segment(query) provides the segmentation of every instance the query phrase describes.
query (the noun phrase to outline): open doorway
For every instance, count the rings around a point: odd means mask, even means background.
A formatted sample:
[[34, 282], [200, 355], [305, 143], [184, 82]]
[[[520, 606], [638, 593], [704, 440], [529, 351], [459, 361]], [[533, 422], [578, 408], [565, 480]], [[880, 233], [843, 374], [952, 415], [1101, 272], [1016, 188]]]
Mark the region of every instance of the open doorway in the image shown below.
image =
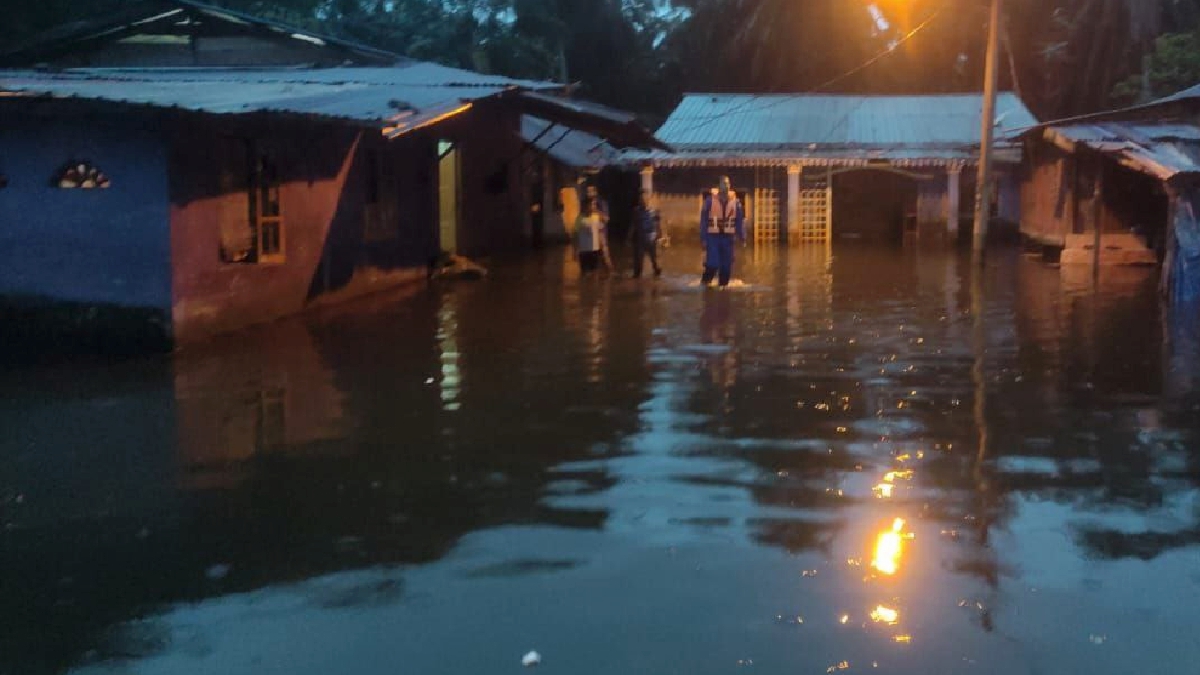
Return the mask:
[[438, 203], [439, 225], [439, 245], [441, 250], [453, 253], [458, 253], [458, 236], [460, 216], [460, 182], [461, 178], [459, 149], [456, 144], [444, 140], [438, 142]]

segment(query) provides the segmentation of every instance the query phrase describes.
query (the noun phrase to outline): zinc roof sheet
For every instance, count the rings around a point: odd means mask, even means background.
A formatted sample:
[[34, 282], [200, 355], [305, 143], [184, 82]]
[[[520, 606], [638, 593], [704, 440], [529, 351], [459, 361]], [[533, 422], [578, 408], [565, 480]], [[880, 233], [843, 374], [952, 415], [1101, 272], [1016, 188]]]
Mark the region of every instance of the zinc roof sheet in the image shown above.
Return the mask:
[[1073, 125], [1049, 127], [1046, 132], [1051, 139], [1058, 138], [1087, 147], [1113, 157], [1124, 166], [1165, 181], [1186, 174], [1200, 174], [1200, 127], [1182, 124], [1141, 124], [1103, 123], [1105, 124]]
[[316, 69], [89, 69], [52, 73], [33, 71], [0, 71], [0, 94], [107, 101], [187, 110], [213, 114], [242, 114], [254, 112], [280, 112], [370, 123], [394, 121], [399, 116], [440, 114], [465, 102], [490, 97], [513, 88], [546, 90], [560, 85], [484, 75], [427, 63], [417, 63], [390, 67], [355, 67]]
[[[921, 149], [971, 147], [980, 144], [981, 94], [898, 96], [688, 94], [656, 134], [681, 155], [697, 152], [751, 152], [783, 154], [827, 148], [871, 148], [899, 156]], [[1011, 140], [1018, 131], [1036, 124], [1036, 119], [1014, 93], [998, 95], [996, 119], [999, 140]]]
[[601, 138], [588, 133], [556, 125], [537, 117], [525, 115], [521, 119], [522, 125], [521, 131], [523, 139], [557, 161], [576, 169], [598, 168], [609, 164], [619, 156], [618, 151]]

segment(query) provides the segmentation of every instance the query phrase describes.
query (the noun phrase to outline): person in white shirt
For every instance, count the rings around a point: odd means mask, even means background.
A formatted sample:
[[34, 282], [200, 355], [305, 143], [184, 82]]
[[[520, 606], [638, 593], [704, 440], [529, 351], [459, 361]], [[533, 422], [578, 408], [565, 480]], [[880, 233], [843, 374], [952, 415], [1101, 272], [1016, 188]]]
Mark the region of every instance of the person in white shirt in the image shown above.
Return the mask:
[[611, 262], [608, 254], [607, 231], [604, 218], [598, 208], [596, 200], [588, 199], [584, 203], [576, 223], [576, 248], [581, 271], [586, 275], [598, 269], [602, 265], [607, 269], [611, 270]]

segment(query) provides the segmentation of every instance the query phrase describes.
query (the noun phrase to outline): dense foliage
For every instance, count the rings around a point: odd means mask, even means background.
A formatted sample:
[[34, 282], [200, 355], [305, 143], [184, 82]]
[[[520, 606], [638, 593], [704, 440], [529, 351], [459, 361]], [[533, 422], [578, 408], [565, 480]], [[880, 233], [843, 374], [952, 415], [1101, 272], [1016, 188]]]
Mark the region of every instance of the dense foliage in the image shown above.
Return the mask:
[[[214, 0], [217, 4], [285, 20], [422, 59], [515, 76], [578, 82], [586, 96], [645, 114], [651, 122], [668, 112], [683, 91], [782, 91], [926, 92], [971, 90], [980, 87], [989, 0], [501, 0]], [[1200, 25], [1200, 0], [1006, 0], [1003, 38], [1002, 86], [1017, 89], [1039, 116], [1053, 118], [1107, 108], [1188, 86], [1199, 76], [1196, 33]], [[129, 4], [118, 0], [73, 1], [41, 0], [14, 7], [0, 28], [0, 42], [9, 42], [87, 13]]]

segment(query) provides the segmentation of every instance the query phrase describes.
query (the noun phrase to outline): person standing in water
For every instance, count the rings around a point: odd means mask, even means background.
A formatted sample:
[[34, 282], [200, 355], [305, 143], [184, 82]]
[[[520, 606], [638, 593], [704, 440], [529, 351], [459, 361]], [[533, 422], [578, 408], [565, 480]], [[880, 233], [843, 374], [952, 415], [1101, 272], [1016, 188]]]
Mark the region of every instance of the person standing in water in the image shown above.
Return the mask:
[[576, 246], [578, 259], [581, 271], [585, 275], [590, 274], [602, 265], [607, 269], [611, 270], [607, 250], [607, 235], [604, 221], [595, 200], [586, 199], [576, 222]]
[[720, 288], [727, 288], [731, 278], [734, 259], [734, 243], [735, 237], [744, 244], [746, 240], [744, 229], [744, 212], [740, 201], [731, 188], [728, 176], [721, 176], [717, 191], [705, 199], [701, 214], [701, 240], [705, 250], [704, 270], [701, 281], [703, 286], [709, 286], [716, 276]]
[[657, 244], [660, 232], [659, 215], [649, 204], [649, 194], [643, 190], [639, 195], [632, 224], [633, 254], [633, 278], [640, 278], [642, 273], [644, 258], [649, 257], [655, 277], [661, 276], [662, 272], [657, 259]]

